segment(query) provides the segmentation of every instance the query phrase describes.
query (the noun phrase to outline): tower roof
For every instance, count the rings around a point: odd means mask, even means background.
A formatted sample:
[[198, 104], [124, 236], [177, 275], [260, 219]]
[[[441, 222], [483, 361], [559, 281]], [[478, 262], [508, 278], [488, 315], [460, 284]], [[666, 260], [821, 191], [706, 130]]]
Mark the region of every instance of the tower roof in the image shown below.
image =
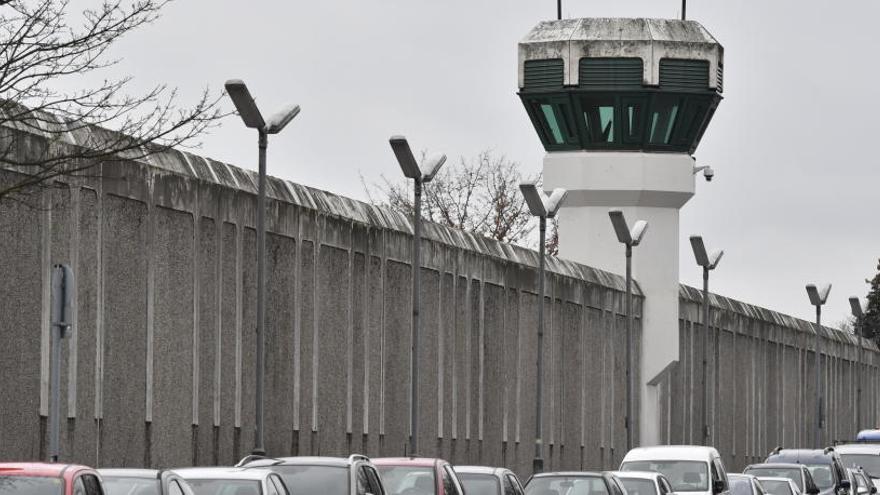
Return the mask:
[[688, 20], [634, 18], [582, 18], [539, 22], [519, 43], [519, 88], [524, 86], [524, 63], [529, 60], [562, 59], [565, 67], [564, 85], [578, 85], [578, 72], [579, 60], [586, 57], [593, 58], [629, 57], [642, 59], [644, 68], [643, 83], [650, 86], [659, 85], [659, 60], [664, 59], [707, 60], [710, 65], [710, 76], [709, 87], [720, 91], [721, 71], [723, 64], [723, 47], [699, 22]]

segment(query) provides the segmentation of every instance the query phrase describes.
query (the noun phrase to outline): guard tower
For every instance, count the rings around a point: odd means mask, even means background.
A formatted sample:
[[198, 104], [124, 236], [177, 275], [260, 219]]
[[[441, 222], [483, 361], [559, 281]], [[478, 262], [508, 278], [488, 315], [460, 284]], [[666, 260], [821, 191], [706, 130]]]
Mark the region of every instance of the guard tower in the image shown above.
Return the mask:
[[722, 96], [723, 47], [697, 22], [680, 20], [588, 18], [541, 22], [519, 43], [518, 93], [547, 153], [543, 167], [544, 189], [563, 187], [569, 191], [560, 219], [559, 256], [616, 273], [624, 274], [624, 248], [617, 240], [607, 213], [610, 208], [621, 208], [631, 222], [641, 218], [649, 222], [648, 233], [633, 257], [633, 275], [647, 298], [643, 309], [639, 383], [633, 383], [640, 405], [638, 445], [651, 445], [660, 443], [660, 404], [655, 382], [679, 355], [679, 209], [695, 194], [695, 164], [692, 156]]

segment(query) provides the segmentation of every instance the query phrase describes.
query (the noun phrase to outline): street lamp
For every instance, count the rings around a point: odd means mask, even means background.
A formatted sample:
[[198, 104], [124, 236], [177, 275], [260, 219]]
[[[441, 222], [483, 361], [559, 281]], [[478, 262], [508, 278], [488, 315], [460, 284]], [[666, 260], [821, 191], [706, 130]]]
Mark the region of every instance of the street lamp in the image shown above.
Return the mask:
[[554, 189], [549, 197], [543, 191], [538, 189], [535, 181], [520, 183], [520, 188], [531, 214], [539, 218], [539, 294], [538, 317], [537, 352], [536, 398], [535, 403], [536, 410], [535, 421], [535, 456], [533, 460], [533, 473], [543, 472], [542, 410], [543, 352], [544, 319], [543, 315], [545, 291], [545, 255], [546, 233], [546, 220], [556, 215], [567, 193], [566, 189], [560, 188]]
[[708, 417], [709, 396], [708, 391], [708, 355], [709, 329], [709, 313], [710, 307], [708, 293], [709, 272], [717, 267], [724, 253], [723, 250], [715, 250], [708, 254], [701, 236], [691, 236], [690, 240], [697, 264], [703, 268], [703, 320], [704, 338], [702, 356], [703, 413], [703, 445], [710, 445], [710, 431]]
[[819, 332], [821, 325], [821, 306], [825, 304], [831, 289], [831, 284], [828, 284], [819, 289], [813, 284], [807, 284], [806, 290], [811, 303], [816, 307], [816, 317], [815, 342], [814, 348], [815, 356], [815, 392], [816, 400], [815, 405], [816, 423], [814, 443], [816, 448], [821, 448], [822, 435], [821, 431], [823, 423], [822, 418], [822, 404], [820, 370], [820, 339]]
[[431, 181], [439, 170], [446, 160], [446, 155], [432, 157], [420, 166], [417, 162], [404, 136], [395, 135], [390, 138], [389, 143], [406, 178], [414, 179], [414, 230], [412, 254], [413, 287], [412, 300], [411, 373], [410, 432], [410, 456], [417, 456], [418, 408], [418, 357], [420, 326], [419, 310], [420, 304], [420, 272], [421, 210], [421, 198], [423, 184]]
[[265, 331], [265, 225], [266, 163], [267, 135], [279, 133], [300, 111], [299, 105], [289, 105], [271, 116], [268, 120], [264, 119], [247, 87], [243, 81], [238, 79], [226, 80], [225, 87], [246, 127], [258, 129], [258, 147], [259, 177], [257, 211], [257, 321], [256, 335], [257, 339], [255, 403], [255, 442], [253, 454], [265, 456], [264, 439], [264, 419]]
[[626, 421], [625, 419], [627, 450], [633, 449], [632, 424], [633, 420], [632, 363], [632, 328], [633, 324], [632, 305], [632, 272], [631, 268], [632, 248], [639, 245], [646, 232], [648, 225], [646, 221], [640, 220], [630, 229], [621, 210], [613, 209], [608, 212], [619, 242], [625, 245], [626, 267], [626, 311], [627, 315], [626, 326]]
[[862, 365], [862, 339], [864, 331], [864, 313], [859, 297], [850, 297], [849, 301], [851, 308], [852, 314], [856, 320], [855, 324], [855, 328], [858, 339], [858, 354], [857, 361], [856, 384], [857, 388], [856, 393], [856, 427], [855, 431], [859, 431], [861, 427], [861, 389], [862, 381], [861, 377]]

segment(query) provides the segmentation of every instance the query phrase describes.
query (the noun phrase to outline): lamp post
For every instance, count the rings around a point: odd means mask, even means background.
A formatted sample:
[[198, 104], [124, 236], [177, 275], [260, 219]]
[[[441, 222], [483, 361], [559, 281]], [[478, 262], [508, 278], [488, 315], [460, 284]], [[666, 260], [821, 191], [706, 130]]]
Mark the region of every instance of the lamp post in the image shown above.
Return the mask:
[[299, 105], [289, 105], [271, 116], [268, 120], [264, 119], [248, 89], [244, 82], [238, 79], [226, 80], [225, 87], [246, 127], [258, 129], [258, 169], [259, 177], [257, 207], [257, 319], [256, 334], [257, 340], [256, 361], [255, 412], [255, 440], [253, 455], [265, 455], [264, 440], [264, 397], [265, 355], [265, 237], [266, 151], [269, 134], [278, 134], [300, 111]]
[[549, 197], [533, 182], [523, 182], [519, 186], [531, 214], [539, 218], [539, 293], [537, 347], [536, 372], [535, 427], [535, 456], [533, 460], [533, 473], [543, 472], [542, 403], [543, 361], [544, 309], [545, 285], [545, 255], [546, 233], [546, 220], [556, 215], [567, 193], [566, 189], [560, 188], [554, 189]]
[[708, 296], [709, 272], [717, 267], [723, 255], [723, 250], [718, 250], [708, 253], [701, 236], [691, 236], [690, 240], [697, 264], [703, 268], [703, 291], [702, 295], [703, 307], [703, 319], [704, 338], [702, 354], [703, 415], [703, 445], [710, 445], [710, 430], [708, 416], [709, 395], [708, 390], [708, 367], [709, 317], [710, 304]]
[[815, 355], [815, 397], [816, 395], [815, 410], [816, 420], [815, 427], [814, 440], [815, 448], [821, 448], [822, 436], [821, 432], [823, 424], [822, 417], [822, 404], [820, 364], [820, 338], [819, 334], [821, 325], [821, 308], [826, 302], [831, 289], [831, 284], [828, 284], [819, 289], [813, 284], [807, 284], [806, 290], [811, 303], [816, 309], [816, 318], [815, 341], [814, 349]]
[[421, 199], [423, 184], [431, 181], [446, 160], [445, 155], [429, 158], [421, 167], [417, 162], [404, 136], [395, 135], [390, 138], [389, 142], [404, 175], [414, 181], [414, 230], [412, 254], [413, 288], [412, 301], [411, 370], [410, 435], [409, 455], [415, 456], [418, 451], [418, 358], [420, 327], [419, 309], [420, 305], [420, 269], [421, 265], [420, 256], [421, 228]]
[[858, 337], [858, 352], [856, 378], [856, 413], [855, 418], [856, 426], [855, 431], [858, 432], [861, 427], [861, 411], [862, 379], [861, 375], [862, 367], [862, 337], [864, 332], [863, 323], [864, 313], [859, 297], [850, 297], [849, 302], [851, 307], [852, 315], [856, 318], [855, 327], [856, 333]]
[[630, 230], [622, 210], [613, 209], [608, 212], [619, 242], [625, 245], [626, 267], [626, 417], [625, 421], [627, 450], [633, 449], [633, 436], [632, 432], [633, 416], [632, 365], [632, 328], [633, 324], [632, 303], [632, 248], [639, 245], [643, 238], [648, 226], [647, 222], [639, 219]]

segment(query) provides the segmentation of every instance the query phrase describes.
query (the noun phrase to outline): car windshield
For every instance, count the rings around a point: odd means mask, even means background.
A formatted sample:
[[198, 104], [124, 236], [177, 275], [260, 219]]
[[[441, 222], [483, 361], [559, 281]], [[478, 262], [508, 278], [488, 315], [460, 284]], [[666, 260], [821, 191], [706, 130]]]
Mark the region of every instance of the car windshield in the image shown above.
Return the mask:
[[821, 491], [832, 487], [834, 483], [831, 467], [828, 463], [821, 465], [807, 465], [808, 468], [816, 485]]
[[774, 495], [793, 495], [788, 481], [784, 481], [763, 479], [759, 479], [760, 482], [765, 491]]
[[456, 474], [468, 495], [501, 495], [501, 486], [497, 477], [490, 474], [482, 474], [470, 473], [460, 474]]
[[609, 495], [608, 490], [603, 478], [596, 476], [542, 476], [531, 479], [525, 488], [525, 495]]
[[845, 467], [861, 467], [873, 478], [880, 478], [880, 455], [866, 454], [840, 454], [841, 460]]
[[196, 495], [262, 495], [259, 481], [251, 480], [210, 479], [209, 479], [186, 479]]
[[0, 476], [0, 495], [62, 495], [62, 481], [60, 478], [27, 476]]
[[753, 475], [757, 477], [779, 477], [791, 479], [798, 487], [803, 492], [803, 482], [801, 469], [797, 468], [771, 467], [758, 466], [756, 467], [750, 467], [744, 470], [744, 473]]
[[384, 486], [388, 495], [434, 495], [436, 491], [436, 482], [433, 468], [429, 467], [380, 466], [377, 466]]
[[349, 489], [348, 468], [340, 466], [296, 465], [277, 465], [269, 468], [281, 476], [285, 485], [291, 493], [306, 494], [339, 495], [348, 495]]
[[656, 485], [653, 480], [645, 479], [626, 478], [618, 477], [624, 486], [628, 495], [657, 495]]
[[707, 463], [699, 461], [632, 461], [621, 464], [621, 471], [645, 471], [660, 472], [667, 478], [675, 492], [700, 491], [705, 491], [709, 490]]
[[161, 495], [160, 485], [160, 481], [156, 479], [125, 477], [113, 477], [103, 476], [103, 485], [106, 495]]
[[748, 478], [733, 476], [729, 476], [729, 488], [731, 495], [753, 495], [752, 490], [751, 480]]

